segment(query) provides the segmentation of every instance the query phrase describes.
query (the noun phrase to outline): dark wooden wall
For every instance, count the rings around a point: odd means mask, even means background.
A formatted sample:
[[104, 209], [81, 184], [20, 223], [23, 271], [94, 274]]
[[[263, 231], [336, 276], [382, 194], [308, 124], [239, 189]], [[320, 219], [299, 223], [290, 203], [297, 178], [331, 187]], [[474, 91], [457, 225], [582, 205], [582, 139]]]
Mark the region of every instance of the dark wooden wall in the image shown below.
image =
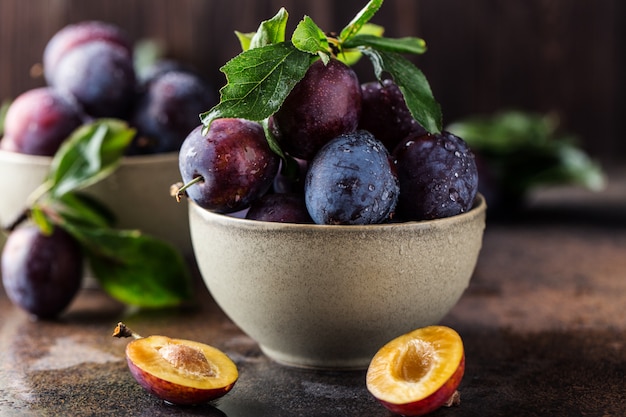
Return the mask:
[[[414, 60], [430, 80], [435, 95], [442, 105], [446, 124], [467, 115], [512, 108], [531, 111], [556, 112], [561, 118], [563, 128], [579, 136], [589, 153], [603, 161], [622, 163], [626, 162], [626, 140], [622, 134], [624, 95], [626, 5], [623, 0], [536, 0], [511, 1], [490, 0], [387, 0], [373, 21], [386, 27], [388, 36], [421, 36], [427, 41], [430, 51]], [[47, 39], [65, 24], [86, 19], [99, 19], [121, 25], [134, 39], [155, 38], [165, 43], [169, 56], [189, 62], [214, 79], [218, 87], [225, 82], [218, 68], [239, 51], [239, 44], [232, 31], [254, 31], [260, 21], [274, 15], [282, 5], [290, 12], [290, 32], [304, 14], [308, 14], [325, 30], [339, 30], [365, 4], [365, 0], [112, 0], [95, 1], [73, 0], [0, 0], [0, 98], [13, 97], [23, 91], [41, 84], [41, 79], [31, 77], [29, 70], [40, 60]], [[373, 78], [370, 68], [359, 64], [357, 70], [363, 79]]]

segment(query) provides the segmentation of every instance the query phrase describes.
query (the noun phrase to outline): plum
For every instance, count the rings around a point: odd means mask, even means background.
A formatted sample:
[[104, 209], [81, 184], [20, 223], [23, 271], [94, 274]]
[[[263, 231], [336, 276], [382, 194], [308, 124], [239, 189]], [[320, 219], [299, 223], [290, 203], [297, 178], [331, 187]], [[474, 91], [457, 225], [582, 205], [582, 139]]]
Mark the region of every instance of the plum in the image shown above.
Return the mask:
[[[188, 185], [185, 190], [189, 198], [202, 207], [215, 212], [226, 213], [238, 211], [248, 207], [251, 202], [265, 194], [271, 186], [280, 165], [280, 158], [269, 147], [263, 128], [259, 123], [237, 118], [226, 118], [213, 120], [207, 133], [203, 135], [204, 125], [197, 126], [185, 139], [179, 153], [179, 168], [184, 183]], [[193, 180], [198, 182], [190, 185]]]
[[132, 125], [137, 128], [138, 133], [128, 150], [128, 154], [141, 154], [160, 153], [178, 151], [183, 141], [190, 132], [198, 126], [200, 113], [213, 106], [216, 102], [216, 94], [208, 84], [200, 77], [191, 73], [177, 70], [171, 70], [154, 77], [147, 85], [137, 102], [130, 120]]
[[96, 118], [105, 117], [127, 118], [129, 112], [133, 105], [136, 89], [136, 80], [133, 59], [125, 48], [114, 43], [103, 41], [92, 41], [74, 47], [66, 52], [56, 65], [49, 83], [52, 86], [72, 94], [82, 106], [87, 114]]
[[49, 84], [52, 80], [58, 63], [67, 52], [80, 45], [95, 41], [106, 41], [117, 45], [124, 49], [130, 57], [133, 52], [133, 45], [126, 33], [119, 27], [109, 23], [93, 20], [88, 20], [65, 26], [51, 37], [45, 47], [43, 55], [44, 75]]
[[478, 173], [474, 155], [464, 140], [448, 132], [434, 134], [410, 135], [397, 146], [393, 153], [397, 161], [397, 171], [401, 190], [397, 210], [398, 216], [404, 220], [425, 220], [453, 216], [470, 210], [477, 192], [478, 182]]
[[382, 143], [367, 131], [361, 130], [353, 133], [341, 135], [329, 142], [322, 148], [311, 162], [305, 181], [305, 199], [308, 211], [315, 223], [322, 224], [375, 224], [388, 220], [393, 213], [398, 199], [399, 190], [397, 178], [391, 164], [389, 153]]
[[374, 81], [362, 84], [362, 110], [358, 128], [369, 131], [392, 152], [399, 142], [411, 133], [426, 133], [425, 129], [413, 118], [407, 106], [403, 95], [399, 87], [390, 78], [381, 81]]
[[267, 194], [256, 200], [251, 204], [250, 208], [246, 214], [247, 219], [272, 222], [290, 223], [309, 224], [313, 222], [307, 210], [303, 194], [297, 193], [276, 193], [272, 194]]
[[73, 99], [73, 97], [50, 87], [42, 87], [29, 90], [21, 94], [13, 101], [8, 110], [5, 118], [4, 137], [0, 142], [0, 148], [6, 150], [25, 154], [51, 156], [55, 154], [59, 147], [72, 132], [82, 124], [84, 116], [80, 107]]
[[80, 288], [83, 274], [83, 258], [80, 246], [72, 236], [59, 227], [55, 227], [50, 235], [46, 234], [36, 225], [29, 223], [17, 228], [10, 234], [3, 249], [1, 261], [2, 280], [7, 295], [12, 302], [26, 311], [39, 318], [46, 319], [53, 318], [62, 312], [71, 302]]
[[341, 134], [353, 132], [357, 129], [361, 108], [361, 90], [359, 81], [354, 71], [349, 67], [337, 60], [331, 59], [327, 66], [320, 60], [311, 65], [303, 79], [299, 81], [287, 97], [280, 108], [273, 116], [273, 120], [279, 132], [279, 140], [284, 151], [296, 158], [310, 160], [321, 147], [332, 139]]

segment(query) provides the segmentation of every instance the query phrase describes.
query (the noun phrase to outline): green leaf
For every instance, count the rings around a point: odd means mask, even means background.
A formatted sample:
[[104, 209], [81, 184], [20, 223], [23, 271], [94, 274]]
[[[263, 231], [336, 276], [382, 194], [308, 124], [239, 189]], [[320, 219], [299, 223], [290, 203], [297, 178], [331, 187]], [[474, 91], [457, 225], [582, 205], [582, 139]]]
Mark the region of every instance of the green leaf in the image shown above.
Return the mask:
[[285, 41], [285, 35], [288, 18], [288, 14], [285, 8], [281, 8], [274, 17], [261, 23], [258, 29], [250, 41], [248, 49], [252, 49], [273, 44], [277, 44]]
[[239, 40], [242, 51], [246, 51], [251, 48], [250, 47], [251, 42], [253, 37], [255, 36], [256, 32], [251, 32], [245, 33], [237, 31], [235, 31], [235, 34]]
[[227, 79], [227, 84], [220, 89], [220, 103], [208, 111], [200, 115], [202, 123], [208, 128], [213, 120], [218, 118], [233, 117], [243, 118], [255, 121], [262, 121], [277, 111], [295, 84], [303, 78], [311, 62], [311, 55], [297, 49], [290, 43], [285, 42], [247, 50], [238, 55], [221, 68]]
[[46, 181], [49, 193], [54, 197], [59, 197], [68, 192], [84, 188], [101, 180], [115, 170], [128, 145], [136, 133], [124, 122], [112, 119], [101, 119], [78, 128], [64, 143], [54, 157], [51, 166], [50, 173]]
[[67, 223], [62, 226], [81, 242], [88, 258], [90, 268], [102, 288], [111, 296], [123, 303], [143, 307], [157, 308], [177, 305], [191, 297], [192, 280], [183, 257], [168, 243], [137, 231], [82, 227], [75, 224]]
[[56, 212], [60, 215], [67, 221], [89, 227], [96, 227], [101, 228], [112, 227], [116, 221], [115, 214], [101, 202], [87, 194], [78, 192], [69, 192], [64, 194], [60, 197], [55, 205]]
[[509, 193], [515, 193], [522, 195], [534, 187], [550, 185], [578, 185], [591, 190], [599, 190], [605, 186], [605, 176], [599, 164], [594, 161], [581, 149], [576, 146], [576, 138], [558, 133], [558, 119], [553, 116], [512, 110], [508, 110], [489, 115], [471, 116], [448, 125], [447, 130], [463, 138], [475, 153], [479, 154], [484, 162], [489, 166], [491, 175], [498, 186]]
[[390, 52], [414, 54], [422, 54], [426, 52], [426, 43], [423, 39], [415, 37], [393, 38], [389, 38], [368, 34], [357, 34], [343, 44], [344, 48], [356, 48], [360, 46], [364, 46], [371, 47], [377, 50]]
[[440, 107], [433, 95], [429, 84], [423, 73], [411, 62], [399, 54], [392, 52], [379, 51], [368, 47], [363, 47], [362, 52], [369, 57], [373, 64], [376, 77], [381, 81], [385, 72], [391, 76], [403, 94], [407, 105], [413, 117], [428, 131], [432, 133], [439, 133], [442, 129], [442, 115]]
[[[347, 65], [351, 66], [355, 64], [359, 61], [362, 56], [361, 51], [357, 48], [352, 49], [342, 46], [340, 53], [337, 55], [337, 59], [343, 62]], [[361, 29], [358, 33], [358, 35], [365, 34], [380, 37], [384, 34], [384, 27], [370, 23], [366, 23]]]
[[331, 52], [327, 37], [324, 33], [309, 16], [305, 16], [298, 24], [292, 36], [292, 42], [295, 47], [301, 51], [319, 55], [326, 65], [329, 61]]
[[368, 3], [352, 20], [340, 33], [339, 38], [340, 42], [346, 42], [358, 33], [361, 29], [376, 13], [380, 8], [382, 6], [383, 0], [370, 0]]

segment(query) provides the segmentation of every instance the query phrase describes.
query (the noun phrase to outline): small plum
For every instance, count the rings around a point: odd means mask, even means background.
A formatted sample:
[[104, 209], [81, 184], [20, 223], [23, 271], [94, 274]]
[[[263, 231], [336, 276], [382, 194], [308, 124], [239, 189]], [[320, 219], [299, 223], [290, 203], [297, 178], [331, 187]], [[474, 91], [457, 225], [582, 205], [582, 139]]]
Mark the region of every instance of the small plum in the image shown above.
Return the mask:
[[246, 215], [247, 219], [262, 221], [288, 223], [309, 224], [313, 222], [307, 210], [303, 194], [299, 193], [276, 193], [272, 194], [267, 194], [252, 203]]
[[169, 403], [180, 405], [194, 405], [204, 403], [222, 397], [232, 389], [238, 378], [238, 370], [236, 364], [224, 353], [218, 349], [209, 345], [189, 340], [172, 338], [155, 335], [147, 337], [139, 336], [122, 323], [119, 323], [113, 333], [113, 337], [131, 337], [135, 338], [126, 347], [125, 352], [128, 366], [131, 374], [135, 379], [147, 392]]

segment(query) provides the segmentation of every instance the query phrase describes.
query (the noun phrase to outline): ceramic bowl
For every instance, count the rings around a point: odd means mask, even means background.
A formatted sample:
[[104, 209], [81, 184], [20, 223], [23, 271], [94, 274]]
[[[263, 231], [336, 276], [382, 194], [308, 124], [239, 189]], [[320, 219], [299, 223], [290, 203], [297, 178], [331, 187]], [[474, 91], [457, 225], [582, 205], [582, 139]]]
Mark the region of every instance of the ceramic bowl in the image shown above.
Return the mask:
[[482, 243], [485, 222], [486, 202], [479, 194], [471, 211], [457, 216], [429, 221], [363, 226], [333, 226], [274, 223], [249, 220], [209, 212], [189, 202], [191, 238], [197, 263], [205, 283], [216, 302], [234, 323], [258, 343], [262, 351], [273, 360], [287, 365], [326, 369], [365, 369], [376, 351], [390, 340], [413, 329], [437, 323], [457, 302], [467, 287], [474, 270]]
[[[169, 194], [170, 185], [180, 180], [178, 165], [178, 152], [165, 154], [136, 156], [123, 158], [117, 170], [104, 180], [88, 188], [86, 192], [97, 198], [113, 211], [117, 218], [117, 228], [137, 229], [168, 241], [177, 247], [185, 254], [191, 254], [191, 244], [186, 202], [177, 203]], [[26, 200], [33, 190], [37, 188], [48, 174], [52, 158], [43, 156], [26, 155], [0, 150], [0, 224], [5, 225], [11, 223], [25, 207]], [[5, 236], [0, 238], [0, 246], [4, 244]]]

